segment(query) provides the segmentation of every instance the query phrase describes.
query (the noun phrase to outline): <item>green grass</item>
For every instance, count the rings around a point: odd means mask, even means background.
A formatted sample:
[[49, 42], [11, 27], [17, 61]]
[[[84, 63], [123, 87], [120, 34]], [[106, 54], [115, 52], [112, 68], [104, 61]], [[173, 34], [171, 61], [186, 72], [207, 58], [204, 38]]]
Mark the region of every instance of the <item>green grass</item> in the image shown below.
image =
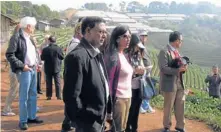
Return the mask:
[[[186, 97], [185, 110], [185, 117], [189, 119], [192, 119], [204, 122], [212, 127], [214, 131], [219, 132], [221, 131], [221, 100], [219, 99], [214, 99], [210, 97], [208, 97], [208, 93], [205, 92], [198, 89], [191, 89], [194, 93], [194, 95], [188, 96]], [[163, 109], [163, 96], [161, 95], [159, 95], [151, 100], [151, 104], [155, 107], [159, 109]]]

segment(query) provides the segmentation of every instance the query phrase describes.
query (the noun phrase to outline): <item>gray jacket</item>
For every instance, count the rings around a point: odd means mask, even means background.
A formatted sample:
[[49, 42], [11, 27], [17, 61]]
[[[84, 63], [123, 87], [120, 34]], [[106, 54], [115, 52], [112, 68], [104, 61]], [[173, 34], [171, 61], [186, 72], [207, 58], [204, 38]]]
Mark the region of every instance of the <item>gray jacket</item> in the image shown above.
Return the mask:
[[208, 86], [209, 90], [209, 95], [212, 96], [220, 96], [220, 88], [221, 78], [220, 74], [216, 74], [218, 75], [208, 75], [205, 80], [206, 83], [209, 83], [209, 88]]
[[[161, 50], [158, 56], [158, 61], [160, 72], [160, 87], [163, 92], [172, 92], [176, 90], [177, 88], [177, 82], [179, 78], [181, 80], [181, 84], [184, 89], [184, 87], [182, 78], [182, 74], [180, 74], [179, 72], [179, 69], [177, 68], [172, 68], [171, 65], [172, 61], [174, 58], [175, 57], [173, 53], [172, 54], [172, 50], [168, 44], [164, 49]], [[181, 75], [179, 77], [179, 74]]]
[[74, 37], [68, 45], [66, 50], [66, 54], [67, 54], [73, 50], [80, 42], [80, 40], [76, 38], [75, 39]]

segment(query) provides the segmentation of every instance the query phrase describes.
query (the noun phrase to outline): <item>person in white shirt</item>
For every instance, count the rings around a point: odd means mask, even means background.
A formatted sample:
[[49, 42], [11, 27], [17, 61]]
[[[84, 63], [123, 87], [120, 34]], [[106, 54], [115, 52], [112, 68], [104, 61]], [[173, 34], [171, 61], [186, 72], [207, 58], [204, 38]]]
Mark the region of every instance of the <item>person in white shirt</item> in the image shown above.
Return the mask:
[[18, 33], [12, 36], [10, 40], [9, 46], [6, 52], [6, 57], [7, 59], [10, 63], [12, 72], [16, 73], [20, 85], [19, 86], [19, 126], [21, 130], [27, 130], [28, 128], [28, 123], [43, 123], [43, 121], [36, 117], [37, 109], [36, 110], [37, 104], [37, 90], [36, 86], [37, 76], [36, 70], [37, 64], [37, 59], [36, 48], [34, 44], [31, 40], [30, 37], [34, 32], [36, 23], [36, 19], [33, 17], [25, 17], [21, 19], [20, 24], [21, 28]]

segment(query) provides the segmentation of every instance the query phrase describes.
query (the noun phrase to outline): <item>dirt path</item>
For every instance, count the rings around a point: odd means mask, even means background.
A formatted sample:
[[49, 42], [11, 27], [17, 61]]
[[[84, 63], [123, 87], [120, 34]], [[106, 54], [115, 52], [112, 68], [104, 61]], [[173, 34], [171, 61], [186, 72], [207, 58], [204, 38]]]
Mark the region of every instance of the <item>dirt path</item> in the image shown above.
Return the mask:
[[[29, 127], [28, 131], [47, 132], [59, 132], [61, 128], [61, 124], [63, 120], [63, 101], [59, 101], [54, 97], [51, 101], [47, 101], [45, 96], [45, 84], [42, 83], [44, 94], [44, 95], [41, 95], [38, 99], [38, 107], [39, 105], [41, 109], [38, 115], [39, 117], [44, 120], [44, 124], [36, 125], [29, 125]], [[158, 110], [153, 114], [145, 114], [140, 115], [139, 124], [139, 132], [160, 132], [162, 128], [162, 119], [163, 115], [162, 111]], [[1, 131], [5, 131], [10, 132], [20, 131], [18, 127], [18, 116], [8, 117], [1, 116]], [[199, 122], [191, 120], [186, 120], [186, 128], [187, 132], [212, 132], [212, 130], [204, 123]], [[1, 107], [1, 111], [3, 108], [4, 104], [6, 95], [7, 95], [9, 87], [9, 83], [8, 72], [1, 71], [1, 76]], [[17, 115], [18, 113], [18, 98], [16, 98], [16, 99], [12, 105], [13, 110]], [[173, 127], [171, 128], [174, 128], [175, 120], [173, 116]]]

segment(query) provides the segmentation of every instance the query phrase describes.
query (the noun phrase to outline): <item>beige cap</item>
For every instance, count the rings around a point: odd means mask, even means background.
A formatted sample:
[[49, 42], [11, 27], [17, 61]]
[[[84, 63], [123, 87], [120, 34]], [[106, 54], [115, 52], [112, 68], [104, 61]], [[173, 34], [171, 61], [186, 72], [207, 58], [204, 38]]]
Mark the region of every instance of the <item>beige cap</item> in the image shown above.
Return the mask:
[[148, 32], [146, 31], [140, 31], [139, 36], [148, 36]]

